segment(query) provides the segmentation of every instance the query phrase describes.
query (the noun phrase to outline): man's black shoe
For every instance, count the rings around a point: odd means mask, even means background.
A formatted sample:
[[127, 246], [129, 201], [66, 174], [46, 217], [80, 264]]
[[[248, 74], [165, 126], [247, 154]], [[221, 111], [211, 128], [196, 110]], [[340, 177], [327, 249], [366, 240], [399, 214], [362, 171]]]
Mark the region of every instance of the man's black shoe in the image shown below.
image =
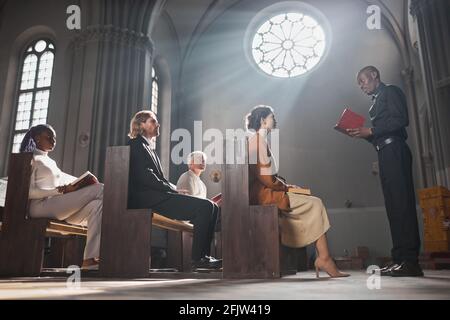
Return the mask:
[[192, 265], [192, 270], [194, 271], [197, 269], [215, 269], [213, 270], [220, 269], [222, 266], [222, 260], [216, 259], [212, 257], [206, 256], [198, 260], [193, 262]]
[[379, 270], [381, 276], [389, 276], [391, 275], [391, 271], [396, 268], [400, 266], [399, 264], [395, 263], [391, 263], [380, 269]]
[[205, 258], [209, 260], [211, 262], [222, 262], [222, 259], [218, 259], [211, 256], [205, 256]]
[[390, 275], [393, 277], [421, 277], [424, 275], [422, 270], [419, 264], [417, 263], [407, 262], [403, 262], [400, 266], [391, 270]]

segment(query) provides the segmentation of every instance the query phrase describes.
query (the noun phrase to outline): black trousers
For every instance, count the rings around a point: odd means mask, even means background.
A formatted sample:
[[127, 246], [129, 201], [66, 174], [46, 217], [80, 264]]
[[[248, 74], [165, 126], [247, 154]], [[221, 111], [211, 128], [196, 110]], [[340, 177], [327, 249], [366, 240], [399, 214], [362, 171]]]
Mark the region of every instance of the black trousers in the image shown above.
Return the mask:
[[405, 261], [417, 263], [420, 249], [420, 240], [417, 217], [415, 193], [412, 174], [412, 157], [411, 152], [406, 142], [400, 140], [387, 145], [378, 152], [378, 156], [380, 172], [380, 176], [391, 233], [393, 243], [393, 247], [391, 251], [392, 257], [394, 263], [400, 263]]
[[210, 256], [211, 243], [213, 239], [219, 208], [215, 203], [207, 199], [203, 199], [191, 196], [179, 194], [171, 194], [169, 199], [155, 205], [150, 206], [153, 210], [166, 217], [179, 220], [190, 220], [194, 228], [193, 234], [192, 255], [192, 260], [198, 260], [206, 255]]

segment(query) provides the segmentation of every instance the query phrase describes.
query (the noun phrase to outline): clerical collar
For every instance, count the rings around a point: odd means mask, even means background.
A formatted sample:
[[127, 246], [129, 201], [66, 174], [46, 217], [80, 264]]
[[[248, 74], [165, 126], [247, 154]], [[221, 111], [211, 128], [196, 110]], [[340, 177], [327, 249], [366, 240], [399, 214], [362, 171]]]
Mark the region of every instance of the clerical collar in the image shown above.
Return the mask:
[[387, 86], [382, 82], [381, 81], [379, 85], [376, 89], [372, 96], [372, 100], [375, 100], [378, 96], [382, 89], [383, 89]]
[[43, 151], [37, 148], [36, 148], [33, 153], [35, 154], [33, 155], [41, 155], [45, 156], [48, 155], [48, 152]]

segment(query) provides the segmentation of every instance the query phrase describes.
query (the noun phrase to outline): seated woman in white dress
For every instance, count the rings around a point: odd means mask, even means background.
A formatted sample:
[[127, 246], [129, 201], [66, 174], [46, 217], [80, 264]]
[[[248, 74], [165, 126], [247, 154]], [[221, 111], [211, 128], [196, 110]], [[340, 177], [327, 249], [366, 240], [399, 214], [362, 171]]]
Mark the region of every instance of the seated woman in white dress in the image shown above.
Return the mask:
[[98, 265], [103, 197], [103, 184], [96, 183], [80, 189], [69, 184], [77, 178], [61, 171], [55, 162], [47, 155], [54, 149], [56, 142], [56, 133], [50, 125], [42, 124], [30, 128], [24, 137], [19, 152], [33, 152], [32, 170], [29, 195], [30, 202], [29, 213], [32, 218], [51, 218], [82, 226], [87, 226], [87, 240], [85, 248], [82, 269], [97, 269]]
[[256, 205], [263, 205], [276, 204], [280, 210], [279, 222], [282, 244], [289, 247], [304, 247], [314, 242], [318, 255], [315, 264], [317, 278], [321, 269], [328, 273], [332, 277], [345, 277], [349, 275], [339, 271], [329, 253], [326, 234], [330, 226], [325, 206], [319, 198], [311, 196], [288, 192], [288, 188], [297, 186], [288, 184], [278, 175], [276, 161], [273, 157], [267, 141], [267, 134], [276, 127], [276, 122], [273, 109], [268, 106], [260, 106], [254, 107], [246, 117], [246, 129], [256, 131], [249, 139], [249, 158], [253, 160], [249, 166], [249, 181], [250, 203]]

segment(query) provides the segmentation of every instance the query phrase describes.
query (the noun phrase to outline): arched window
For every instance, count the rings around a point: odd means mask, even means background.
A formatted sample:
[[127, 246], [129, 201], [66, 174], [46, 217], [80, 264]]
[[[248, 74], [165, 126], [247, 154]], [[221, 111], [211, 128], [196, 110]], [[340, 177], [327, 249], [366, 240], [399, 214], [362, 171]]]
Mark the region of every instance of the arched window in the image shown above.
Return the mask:
[[331, 41], [331, 30], [327, 18], [316, 8], [303, 2], [283, 1], [266, 7], [253, 17], [247, 29], [244, 42], [247, 56], [251, 64], [255, 66], [257, 70], [276, 78], [292, 78], [300, 76], [309, 72], [319, 65], [329, 50]]
[[153, 111], [157, 116], [158, 112], [159, 94], [159, 82], [158, 77], [156, 71], [154, 67], [152, 67], [152, 92], [151, 111]]
[[55, 50], [53, 43], [45, 39], [41, 39], [33, 42], [25, 51], [21, 72], [18, 95], [14, 129], [12, 152], [19, 152], [20, 144], [27, 130], [32, 126], [47, 122], [47, 112], [51, 87], [51, 83]]
[[[159, 81], [158, 77], [157, 72], [153, 66], [152, 68], [152, 88], [151, 107], [151, 111], [153, 111], [158, 118], [159, 93]], [[159, 149], [157, 148], [156, 139], [154, 139], [154, 145], [151, 147], [156, 150], [157, 153], [159, 153]]]
[[316, 65], [322, 57], [325, 47], [325, 34], [321, 26], [316, 20], [309, 16], [296, 12], [290, 12], [277, 15], [264, 22], [254, 35], [252, 49], [253, 57], [260, 68], [267, 74], [277, 77], [294, 77], [306, 73]]

